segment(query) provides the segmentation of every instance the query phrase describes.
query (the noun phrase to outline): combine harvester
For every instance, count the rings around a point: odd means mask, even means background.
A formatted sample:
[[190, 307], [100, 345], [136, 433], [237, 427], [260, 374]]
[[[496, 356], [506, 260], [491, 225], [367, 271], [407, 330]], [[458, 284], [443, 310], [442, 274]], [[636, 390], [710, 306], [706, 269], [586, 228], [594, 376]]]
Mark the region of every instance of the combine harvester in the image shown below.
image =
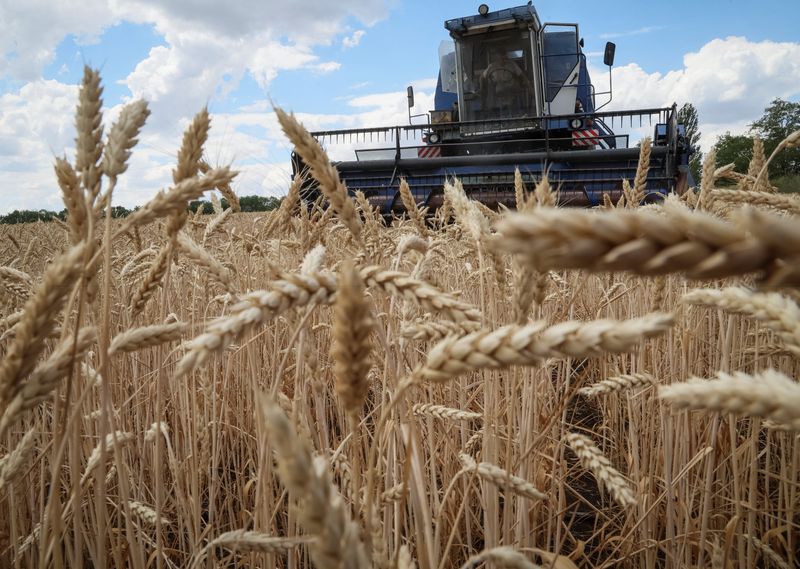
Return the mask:
[[[360, 190], [385, 216], [405, 211], [398, 190], [401, 177], [406, 179], [418, 204], [434, 210], [442, 204], [444, 180], [458, 176], [469, 196], [490, 207], [514, 207], [514, 170], [518, 167], [528, 184], [546, 175], [560, 190], [560, 204], [585, 207], [601, 204], [605, 192], [615, 201], [621, 196], [623, 179], [634, 180], [640, 149], [629, 146], [629, 135], [616, 135], [612, 128], [654, 127], [646, 200], [658, 199], [670, 191], [684, 192], [689, 183], [688, 162], [690, 151], [683, 126], [678, 124], [676, 107], [601, 112], [611, 99], [611, 73], [616, 45], [610, 42], [605, 45], [604, 62], [609, 68], [609, 90], [597, 93], [589, 77], [578, 24], [542, 23], [531, 3], [524, 6], [491, 12], [487, 4], [481, 4], [476, 15], [449, 20], [444, 23], [453, 40], [440, 46], [440, 68], [435, 97], [435, 110], [428, 112], [425, 124], [312, 132], [323, 145], [340, 144], [355, 145], [356, 160], [334, 163], [351, 192]], [[304, 199], [315, 199], [319, 193], [313, 182], [306, 183]], [[292, 154], [294, 176], [304, 168], [299, 156]], [[413, 87], [408, 88], [409, 124], [414, 100]], [[598, 96], [607, 100], [598, 107]]]

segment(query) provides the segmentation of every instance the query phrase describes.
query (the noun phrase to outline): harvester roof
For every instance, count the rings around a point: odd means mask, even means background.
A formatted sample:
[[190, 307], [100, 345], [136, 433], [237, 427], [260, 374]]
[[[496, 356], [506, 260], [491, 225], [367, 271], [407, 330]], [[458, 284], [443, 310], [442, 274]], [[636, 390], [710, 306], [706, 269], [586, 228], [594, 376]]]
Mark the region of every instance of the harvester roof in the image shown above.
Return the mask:
[[510, 26], [518, 26], [522, 24], [532, 27], [537, 30], [542, 26], [534, 6], [528, 5], [494, 11], [488, 11], [484, 14], [457, 18], [445, 21], [445, 27], [452, 36], [456, 37], [471, 33], [486, 31], [490, 27], [494, 29]]

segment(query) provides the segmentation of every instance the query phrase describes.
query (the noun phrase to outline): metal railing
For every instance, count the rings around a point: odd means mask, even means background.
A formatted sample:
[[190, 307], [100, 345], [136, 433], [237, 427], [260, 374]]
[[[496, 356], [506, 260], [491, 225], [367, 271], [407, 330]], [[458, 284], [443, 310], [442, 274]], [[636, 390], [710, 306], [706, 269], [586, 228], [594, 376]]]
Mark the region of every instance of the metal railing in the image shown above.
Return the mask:
[[[592, 120], [603, 129], [597, 139], [609, 141], [624, 138], [627, 147], [629, 139], [627, 134], [617, 135], [613, 133], [613, 128], [652, 126], [659, 123], [668, 125], [668, 136], [670, 143], [676, 134], [672, 132], [675, 122], [675, 106], [669, 107], [593, 113], [574, 113], [568, 115], [502, 118], [434, 124], [430, 123], [407, 125], [317, 131], [311, 133], [320, 143], [337, 144], [369, 144], [387, 142], [393, 145], [367, 149], [355, 149], [359, 152], [379, 151], [384, 153], [393, 152], [395, 159], [401, 159], [402, 151], [424, 147], [419, 142], [423, 137], [436, 132], [444, 142], [443, 147], [467, 150], [472, 146], [482, 148], [484, 153], [488, 145], [499, 144], [505, 141], [479, 140], [505, 135], [516, 136], [515, 142], [522, 143], [528, 142], [547, 151], [556, 147], [563, 148], [566, 139], [562, 136], [550, 136], [554, 130], [566, 130], [572, 119]], [[404, 141], [413, 143], [404, 145]]]

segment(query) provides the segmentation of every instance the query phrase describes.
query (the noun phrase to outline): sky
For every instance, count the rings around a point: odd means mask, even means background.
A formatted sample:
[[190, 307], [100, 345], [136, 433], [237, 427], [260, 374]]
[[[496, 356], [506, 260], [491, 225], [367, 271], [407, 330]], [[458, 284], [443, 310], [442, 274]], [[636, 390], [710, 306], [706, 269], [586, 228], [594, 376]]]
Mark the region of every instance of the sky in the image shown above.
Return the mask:
[[[84, 64], [101, 70], [106, 133], [124, 104], [144, 97], [152, 113], [133, 152], [128, 171], [120, 179], [112, 202], [127, 207], [141, 204], [168, 185], [183, 131], [197, 112], [207, 105], [213, 119], [205, 156], [212, 165], [231, 165], [240, 172], [233, 188], [241, 195], [279, 196], [285, 194], [290, 178], [290, 146], [280, 131], [272, 111], [273, 103], [296, 113], [310, 130], [408, 124], [405, 87], [415, 86], [417, 114], [432, 109], [440, 43], [448, 38], [443, 21], [476, 13], [479, 2], [404, 0], [232, 0], [0, 0], [0, 215], [16, 209], [63, 209], [52, 166], [59, 155], [74, 161], [74, 117], [78, 88]], [[609, 75], [601, 60], [605, 41], [617, 43], [611, 109], [647, 108], [692, 102], [699, 111], [702, 148], [709, 149], [721, 133], [742, 133], [775, 97], [800, 101], [800, 2], [793, 0], [612, 1], [540, 0], [534, 3], [542, 22], [578, 22], [595, 86], [606, 87]], [[488, 2], [493, 11], [523, 2]]]

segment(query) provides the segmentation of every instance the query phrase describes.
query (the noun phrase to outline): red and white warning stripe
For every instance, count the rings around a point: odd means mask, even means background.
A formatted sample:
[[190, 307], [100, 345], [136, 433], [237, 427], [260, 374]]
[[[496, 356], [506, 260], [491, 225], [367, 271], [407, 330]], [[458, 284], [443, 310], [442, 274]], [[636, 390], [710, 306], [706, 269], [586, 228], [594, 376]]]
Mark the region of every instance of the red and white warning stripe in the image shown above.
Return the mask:
[[418, 148], [417, 151], [418, 158], [433, 158], [441, 156], [441, 147], [437, 145], [427, 145]]
[[579, 130], [572, 131], [572, 146], [593, 146], [598, 145], [600, 141], [599, 136], [600, 132], [596, 129], [585, 129]]

